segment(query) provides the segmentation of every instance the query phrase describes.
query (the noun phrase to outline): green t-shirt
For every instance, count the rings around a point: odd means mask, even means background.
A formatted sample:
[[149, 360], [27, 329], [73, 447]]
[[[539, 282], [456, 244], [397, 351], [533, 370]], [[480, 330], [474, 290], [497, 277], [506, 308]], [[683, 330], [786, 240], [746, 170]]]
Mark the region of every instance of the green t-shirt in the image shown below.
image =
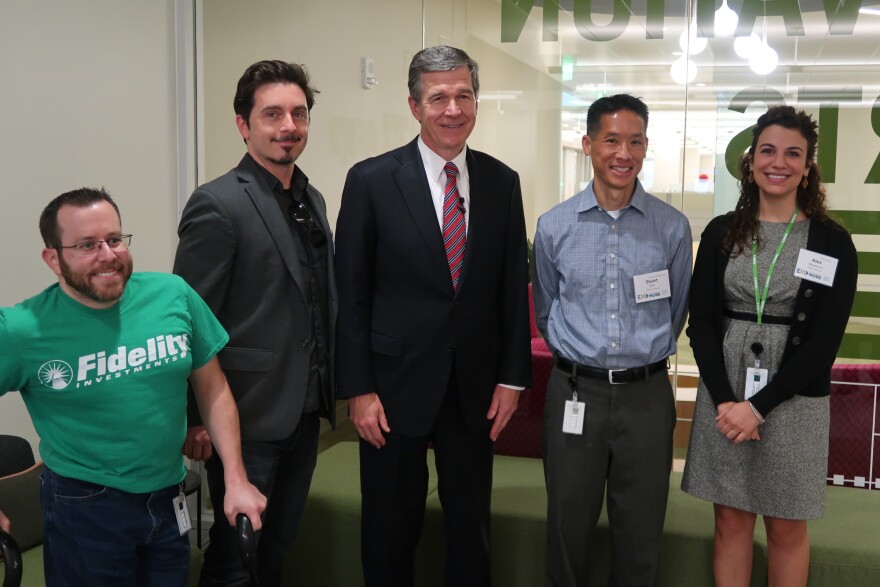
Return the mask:
[[67, 296], [57, 284], [11, 308], [0, 308], [0, 396], [8, 390], [20, 390], [40, 439], [40, 453], [47, 466], [60, 475], [135, 493], [154, 491], [180, 482], [185, 475], [181, 451], [186, 431], [186, 401], [187, 379], [192, 370], [203, 366], [229, 341], [226, 333], [202, 299], [179, 276], [157, 273], [134, 273], [118, 304], [101, 310], [86, 307]]

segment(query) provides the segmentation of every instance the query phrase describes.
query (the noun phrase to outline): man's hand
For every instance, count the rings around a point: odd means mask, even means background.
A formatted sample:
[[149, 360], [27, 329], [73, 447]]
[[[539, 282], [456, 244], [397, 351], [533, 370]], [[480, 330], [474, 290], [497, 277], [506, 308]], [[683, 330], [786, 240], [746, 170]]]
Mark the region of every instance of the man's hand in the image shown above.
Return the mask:
[[501, 432], [506, 426], [517, 408], [520, 394], [519, 390], [512, 389], [501, 385], [496, 385], [493, 395], [492, 401], [487, 415], [487, 419], [494, 420], [490, 433], [490, 439], [494, 442], [497, 440]]
[[376, 448], [382, 448], [386, 442], [382, 432], [389, 433], [390, 430], [381, 401], [375, 392], [349, 398], [349, 404], [350, 418], [354, 424], [360, 437]]
[[182, 452], [188, 458], [195, 461], [207, 461], [212, 455], [213, 451], [211, 439], [207, 430], [204, 425], [193, 426], [188, 428], [185, 441]]
[[759, 422], [747, 402], [726, 402], [718, 406], [718, 415], [716, 419], [716, 425], [718, 429], [730, 442], [737, 444], [749, 440], [760, 440], [760, 435], [758, 429]]
[[240, 513], [246, 514], [252, 523], [255, 532], [260, 530], [262, 526], [261, 513], [266, 509], [267, 499], [258, 489], [245, 479], [238, 479], [232, 482], [228, 477], [225, 481], [226, 489], [224, 501], [224, 512], [229, 523], [232, 527], [236, 527], [236, 516]]
[[1, 510], [0, 512], [0, 530], [9, 533], [11, 525], [9, 520]]

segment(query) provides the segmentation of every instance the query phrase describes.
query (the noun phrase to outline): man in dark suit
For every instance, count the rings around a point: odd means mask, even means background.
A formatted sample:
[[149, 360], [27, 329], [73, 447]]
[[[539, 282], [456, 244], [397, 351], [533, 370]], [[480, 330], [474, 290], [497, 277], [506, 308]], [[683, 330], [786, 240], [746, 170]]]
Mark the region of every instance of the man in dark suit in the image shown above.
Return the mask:
[[337, 376], [339, 396], [350, 399], [350, 415], [360, 435], [362, 510], [362, 555], [366, 585], [413, 585], [415, 550], [423, 521], [428, 479], [426, 456], [428, 442], [433, 443], [447, 534], [446, 584], [460, 586], [490, 584], [489, 517], [492, 477], [493, 444], [517, 407], [519, 391], [531, 383], [527, 288], [527, 250], [519, 175], [498, 160], [465, 147], [475, 123], [479, 87], [477, 64], [461, 50], [443, 46], [423, 49], [413, 57], [409, 72], [410, 110], [421, 126], [420, 135], [408, 145], [355, 165], [347, 176], [337, 228], [336, 265], [340, 291]]
[[[316, 462], [320, 415], [333, 420], [333, 384], [332, 375], [336, 306], [331, 237], [324, 200], [295, 162], [306, 146], [315, 90], [310, 87], [308, 74], [299, 65], [278, 61], [261, 61], [249, 67], [239, 81], [234, 101], [236, 124], [248, 150], [236, 169], [196, 189], [185, 207], [178, 230], [180, 239], [174, 269], [202, 296], [230, 334], [228, 346], [217, 355], [237, 402], [241, 421], [243, 458], [249, 478], [269, 499], [257, 545], [261, 584], [279, 585], [284, 554], [296, 535]], [[234, 531], [216, 510], [223, 504], [224, 474], [221, 462], [212, 456], [205, 465], [216, 514], [201, 576], [201, 585], [249, 585], [249, 579], [241, 564]], [[193, 459], [208, 458], [212, 450], [204, 428], [191, 418], [185, 453]]]

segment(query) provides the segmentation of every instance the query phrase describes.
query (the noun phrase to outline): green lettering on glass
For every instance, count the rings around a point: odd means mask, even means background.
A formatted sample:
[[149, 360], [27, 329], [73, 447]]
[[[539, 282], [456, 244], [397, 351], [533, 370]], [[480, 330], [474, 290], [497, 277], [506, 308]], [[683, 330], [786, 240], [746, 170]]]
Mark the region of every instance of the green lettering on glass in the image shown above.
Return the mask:
[[646, 39], [663, 39], [663, 29], [665, 5], [665, 0], [647, 0], [646, 27]]
[[501, 0], [501, 42], [517, 42], [524, 27], [534, 3], [534, 0]]
[[[759, 17], [782, 16], [787, 36], [805, 36], [802, 15], [797, 0], [743, 0], [735, 36], [747, 36], [752, 33]], [[613, 0], [612, 22], [603, 26], [597, 26], [592, 19], [592, 0], [573, 0], [573, 19], [578, 31], [585, 39], [595, 41], [609, 41], [621, 36], [629, 24], [632, 0]], [[822, 0], [831, 35], [852, 35], [857, 21], [859, 10], [865, 0]], [[501, 0], [501, 42], [517, 42], [535, 4], [535, 0]], [[665, 14], [665, 0], [646, 0], [646, 39], [662, 39]], [[695, 11], [698, 37], [714, 38], [714, 22], [715, 0], [695, 0]], [[543, 41], [558, 41], [560, 0], [544, 0], [542, 7], [543, 15]]]
[[798, 103], [816, 103], [820, 105], [819, 111], [818, 124], [820, 128], [820, 146], [817, 157], [817, 163], [824, 183], [834, 183], [836, 179], [836, 168], [839, 121], [839, 104], [847, 102], [857, 106], [861, 103], [862, 95], [862, 87], [821, 88], [801, 87], [798, 91]]
[[554, 41], [558, 40], [559, 0], [544, 0], [543, 15], [543, 41]]
[[852, 35], [856, 22], [858, 14], [863, 2], [862, 0], [823, 0], [826, 17], [829, 24], [829, 32], [833, 35]]
[[624, 33], [629, 22], [631, 11], [631, 0], [613, 0], [612, 18], [610, 23], [600, 26], [594, 23], [592, 17], [592, 0], [574, 0], [573, 14], [575, 25], [580, 35], [587, 40], [603, 42], [618, 38]]
[[739, 15], [739, 20], [736, 31], [736, 36], [748, 36], [753, 31], [756, 19], [761, 16], [767, 17], [772, 16], [783, 16], [787, 36], [805, 36], [804, 28], [800, 10], [796, 0], [744, 0]]
[[751, 144], [752, 136], [752, 129], [754, 125], [752, 125], [735, 135], [729, 142], [725, 152], [725, 164], [729, 172], [734, 178], [738, 180], [742, 179], [739, 168], [740, 162], [744, 154]]
[[839, 104], [821, 104], [819, 111], [819, 118], [818, 123], [821, 128], [820, 140], [823, 148], [818, 150], [817, 163], [823, 183], [834, 183], [836, 179], [836, 168], [839, 120]]
[[[860, 210], [844, 210], [834, 209], [833, 214], [835, 220], [839, 220], [843, 225], [851, 234], [870, 235], [880, 235], [880, 211]], [[859, 273], [880, 274], [870, 271], [862, 271], [862, 265], [860, 262], [859, 267]]]
[[[875, 135], [880, 136], [880, 97], [878, 97], [872, 105], [870, 115], [871, 125]], [[864, 183], [867, 184], [876, 184], [880, 183], [880, 155], [879, 153], [867, 176]]]
[[861, 359], [880, 360], [880, 336], [873, 334], [851, 333], [845, 333], [837, 355], [838, 358], [850, 358]]
[[839, 123], [838, 117], [841, 108], [836, 104], [822, 104], [819, 108], [819, 125], [822, 129], [822, 147], [816, 157], [816, 163], [819, 167], [819, 171], [822, 175], [822, 183], [834, 183], [837, 179], [837, 131]]
[[[534, 5], [534, 0], [502, 0], [501, 21], [501, 42], [517, 42]], [[543, 0], [543, 41], [558, 41], [559, 0]]]
[[[785, 104], [783, 95], [775, 89], [765, 86], [751, 86], [736, 93], [728, 106], [729, 110], [744, 113], [749, 106], [755, 103], [763, 103], [769, 106]], [[739, 165], [745, 151], [751, 146], [753, 125], [734, 136], [729, 143], [725, 151], [725, 165], [731, 175], [736, 179], [740, 179]]]
[[[851, 316], [875, 318], [880, 318], [880, 292], [857, 291], [855, 297], [851, 312]], [[859, 265], [859, 272], [862, 273], [862, 267]]]
[[[880, 252], [864, 251], [860, 251], [857, 253], [858, 261], [858, 270], [860, 274], [867, 275], [880, 275]], [[880, 310], [880, 300], [878, 300], [877, 306]]]
[[696, 5], [697, 37], [714, 38], [714, 21], [716, 8], [714, 0], [697, 0]]

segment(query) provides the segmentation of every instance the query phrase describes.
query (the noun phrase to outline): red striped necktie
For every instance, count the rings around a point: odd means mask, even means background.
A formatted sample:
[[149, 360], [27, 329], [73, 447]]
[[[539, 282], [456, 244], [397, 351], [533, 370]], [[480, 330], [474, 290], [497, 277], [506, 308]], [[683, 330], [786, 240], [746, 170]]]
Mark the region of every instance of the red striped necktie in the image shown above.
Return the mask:
[[458, 168], [453, 162], [447, 162], [443, 168], [447, 178], [444, 191], [443, 218], [443, 237], [453, 288], [457, 290], [466, 244], [466, 228], [463, 203], [461, 202], [457, 185]]

